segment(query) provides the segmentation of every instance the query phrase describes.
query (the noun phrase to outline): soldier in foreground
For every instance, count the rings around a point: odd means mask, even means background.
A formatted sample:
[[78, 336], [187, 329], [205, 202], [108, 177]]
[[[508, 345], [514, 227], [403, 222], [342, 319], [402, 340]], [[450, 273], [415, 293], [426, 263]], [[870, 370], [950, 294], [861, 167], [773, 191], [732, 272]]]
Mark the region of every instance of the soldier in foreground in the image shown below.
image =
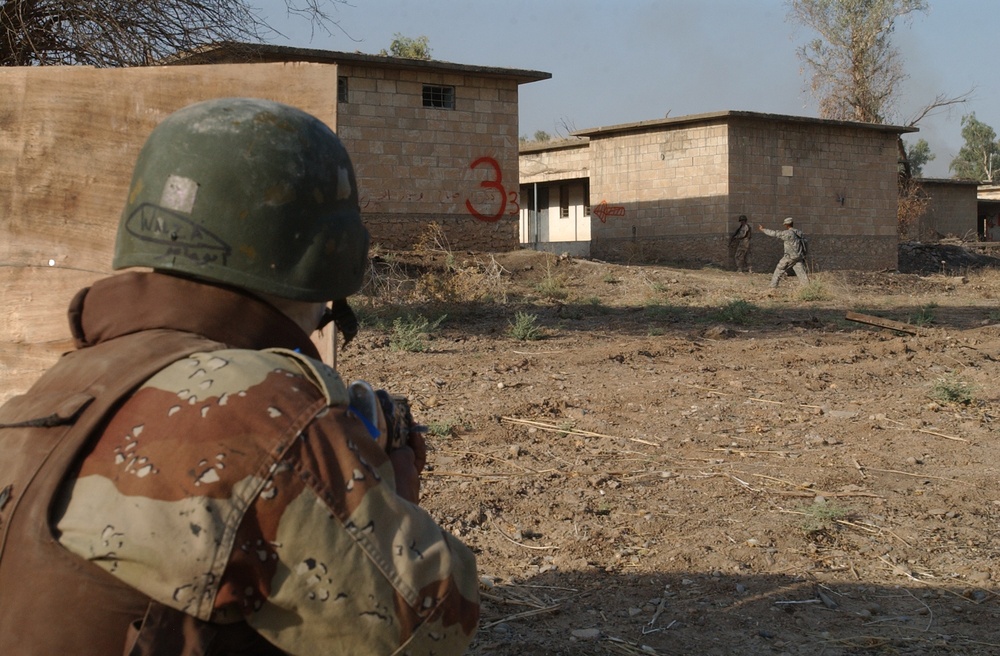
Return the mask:
[[770, 288], [776, 288], [782, 277], [790, 271], [794, 271], [797, 279], [802, 286], [808, 284], [808, 278], [804, 264], [807, 254], [807, 241], [802, 232], [794, 227], [794, 221], [793, 217], [786, 217], [783, 222], [784, 230], [773, 230], [764, 228], [762, 224], [758, 225], [759, 230], [769, 236], [778, 238], [783, 241], [783, 254], [774, 271], [770, 284]]
[[[458, 654], [472, 641], [479, 613], [475, 556], [417, 506], [425, 449], [414, 426], [394, 426], [391, 407], [368, 414], [350, 406], [350, 393], [335, 370], [323, 364], [309, 334], [334, 320], [350, 339], [357, 327], [345, 299], [360, 289], [367, 260], [368, 234], [361, 222], [353, 168], [337, 136], [315, 117], [285, 105], [254, 99], [223, 99], [194, 104], [168, 117], [153, 131], [139, 155], [115, 246], [114, 269], [144, 267], [98, 281], [75, 296], [68, 313], [77, 350], [66, 355], [25, 394], [0, 407], [0, 653], [97, 655]], [[404, 437], [390, 444], [385, 434], [395, 432]]]

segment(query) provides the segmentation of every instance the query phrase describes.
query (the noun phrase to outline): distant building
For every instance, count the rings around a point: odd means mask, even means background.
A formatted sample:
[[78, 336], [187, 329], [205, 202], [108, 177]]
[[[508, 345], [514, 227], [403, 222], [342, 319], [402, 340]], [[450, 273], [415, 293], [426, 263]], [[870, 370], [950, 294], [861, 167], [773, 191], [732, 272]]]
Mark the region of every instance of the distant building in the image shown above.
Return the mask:
[[[687, 266], [732, 266], [728, 243], [742, 213], [752, 222], [776, 229], [787, 215], [810, 236], [810, 264], [818, 269], [895, 269], [897, 262], [897, 137], [916, 128], [737, 111], [725, 111], [589, 129], [573, 133], [574, 140], [522, 145], [520, 158], [522, 207], [521, 242], [530, 247], [588, 252], [593, 257], [618, 261], [661, 262]], [[770, 268], [781, 255], [777, 240], [754, 239], [754, 267]], [[590, 192], [575, 203], [580, 187]], [[589, 220], [574, 218], [589, 208]], [[567, 240], [571, 223], [576, 237]]]
[[520, 237], [521, 244], [534, 249], [585, 257], [590, 254], [591, 236], [590, 180], [589, 173], [590, 159], [589, 140], [585, 138], [571, 138], [542, 142], [530, 142], [522, 145], [520, 151], [521, 214]]
[[334, 128], [349, 150], [356, 169], [364, 219], [372, 234], [372, 242], [391, 249], [411, 248], [432, 222], [441, 227], [452, 248], [463, 250], [500, 251], [517, 248], [518, 186], [518, 85], [551, 78], [545, 72], [383, 56], [275, 46], [231, 43], [208, 47], [173, 58], [170, 65], [216, 64], [311, 63], [335, 67], [337, 85], [329, 90]]
[[915, 178], [929, 202], [917, 225], [911, 226], [909, 232], [911, 238], [922, 241], [936, 241], [949, 236], [974, 241], [983, 233], [977, 226], [977, 196], [978, 182], [970, 180]]
[[979, 234], [984, 241], [1000, 242], [1000, 185], [990, 183], [979, 185], [977, 196], [977, 210]]

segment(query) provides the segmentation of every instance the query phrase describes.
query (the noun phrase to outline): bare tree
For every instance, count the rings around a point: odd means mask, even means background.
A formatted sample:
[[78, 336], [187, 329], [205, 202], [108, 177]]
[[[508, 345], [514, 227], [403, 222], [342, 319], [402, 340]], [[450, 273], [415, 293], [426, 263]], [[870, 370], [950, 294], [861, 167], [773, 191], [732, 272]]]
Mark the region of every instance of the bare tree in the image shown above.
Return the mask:
[[[249, 0], [4, 0], [0, 0], [0, 65], [13, 66], [46, 65], [92, 65], [98, 67], [115, 67], [148, 65], [175, 53], [222, 41], [259, 41], [268, 34], [276, 34]], [[328, 7], [347, 0], [285, 0], [286, 10], [324, 29], [337, 24], [328, 14]]]

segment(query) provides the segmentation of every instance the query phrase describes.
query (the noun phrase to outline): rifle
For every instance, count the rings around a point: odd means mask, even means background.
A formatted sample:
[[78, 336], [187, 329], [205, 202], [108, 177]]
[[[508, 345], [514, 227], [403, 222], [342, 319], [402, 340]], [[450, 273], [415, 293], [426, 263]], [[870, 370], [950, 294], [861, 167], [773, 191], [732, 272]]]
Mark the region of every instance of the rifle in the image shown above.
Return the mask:
[[368, 382], [357, 380], [349, 385], [350, 410], [362, 420], [372, 437], [388, 452], [398, 448], [411, 445], [413, 434], [421, 434], [427, 431], [426, 426], [417, 424], [414, 420], [408, 398], [404, 395], [392, 394], [382, 389], [374, 390]]

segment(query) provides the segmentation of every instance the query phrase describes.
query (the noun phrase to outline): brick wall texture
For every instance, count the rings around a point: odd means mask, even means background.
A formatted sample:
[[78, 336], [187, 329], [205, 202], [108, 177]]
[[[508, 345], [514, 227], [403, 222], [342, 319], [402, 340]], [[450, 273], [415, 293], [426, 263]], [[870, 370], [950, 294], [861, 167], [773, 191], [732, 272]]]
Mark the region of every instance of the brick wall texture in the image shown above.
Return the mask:
[[587, 140], [582, 140], [571, 147], [561, 148], [550, 150], [543, 150], [536, 152], [523, 152], [520, 157], [520, 184], [543, 183], [584, 178], [589, 177], [590, 153]]
[[[348, 102], [339, 104], [337, 131], [349, 150], [358, 178], [362, 215], [372, 235], [372, 243], [392, 249], [411, 248], [435, 221], [443, 230], [450, 246], [457, 250], [505, 251], [518, 248], [518, 88], [515, 80], [451, 73], [383, 69], [341, 64], [338, 73], [348, 81]], [[455, 109], [423, 107], [423, 85], [454, 86]]]
[[[625, 209], [623, 214], [592, 217], [592, 254], [598, 258], [670, 262], [689, 265], [733, 267], [727, 242], [743, 213], [752, 224], [779, 229], [784, 218], [791, 215], [810, 239], [810, 266], [814, 269], [895, 269], [897, 262], [896, 132], [850, 125], [725, 115], [700, 123], [676, 124], [591, 136], [591, 204], [596, 208], [602, 203]], [[754, 231], [753, 258], [755, 270], [772, 269], [781, 255], [781, 242]]]
[[911, 228], [911, 237], [922, 240], [934, 240], [949, 236], [954, 237], [976, 236], [978, 210], [977, 185], [942, 181], [920, 181], [923, 192], [930, 198], [926, 211], [920, 219], [916, 231]]

